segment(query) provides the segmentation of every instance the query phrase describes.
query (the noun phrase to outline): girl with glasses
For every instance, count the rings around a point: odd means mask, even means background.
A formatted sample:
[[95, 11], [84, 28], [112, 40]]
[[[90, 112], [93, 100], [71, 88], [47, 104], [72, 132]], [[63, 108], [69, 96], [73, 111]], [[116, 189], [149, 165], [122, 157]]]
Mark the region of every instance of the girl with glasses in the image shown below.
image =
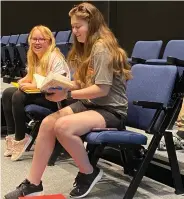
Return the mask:
[[28, 94], [23, 91], [28, 90], [36, 89], [37, 87], [35, 79], [33, 78], [33, 74], [39, 74], [43, 76], [47, 76], [50, 71], [61, 74], [66, 73], [68, 77], [70, 74], [69, 69], [65, 61], [64, 57], [56, 46], [55, 39], [53, 36], [53, 34], [49, 28], [41, 25], [34, 27], [31, 31], [28, 38], [29, 48], [27, 54], [27, 75], [23, 78], [18, 81], [19, 89], [12, 87], [8, 88], [3, 92], [2, 97], [2, 101], [5, 118], [7, 126], [7, 133], [8, 135], [5, 139], [5, 146], [6, 146], [4, 154], [5, 157], [11, 157], [11, 161], [15, 161], [21, 158], [21, 157], [32, 140], [32, 137], [28, 133], [28, 129], [26, 126], [26, 117], [24, 107], [29, 104], [35, 104], [40, 105], [46, 107], [55, 111], [57, 110], [57, 102], [52, 102], [46, 99], [44, 94]]

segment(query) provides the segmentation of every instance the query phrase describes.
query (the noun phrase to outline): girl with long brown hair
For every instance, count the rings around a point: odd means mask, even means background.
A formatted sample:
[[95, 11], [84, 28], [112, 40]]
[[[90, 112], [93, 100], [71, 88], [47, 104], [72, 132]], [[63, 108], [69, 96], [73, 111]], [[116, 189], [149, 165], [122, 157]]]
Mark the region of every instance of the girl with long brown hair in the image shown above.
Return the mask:
[[68, 63], [74, 70], [74, 87], [72, 91], [68, 91], [64, 90], [56, 92], [46, 98], [52, 101], [59, 101], [68, 98], [78, 99], [78, 101], [45, 118], [42, 123], [38, 135], [31, 170], [26, 180], [22, 182], [19, 188], [5, 196], [6, 199], [11, 199], [11, 196], [17, 196], [33, 194], [40, 194], [43, 190], [41, 179], [50, 156], [54, 148], [56, 138], [68, 152], [71, 155], [79, 169], [79, 172], [74, 183], [73, 189], [70, 193], [70, 197], [81, 198], [86, 196], [97, 182], [101, 179], [103, 172], [101, 169], [93, 167], [90, 163], [83, 143], [80, 137], [91, 131], [94, 128], [106, 128], [104, 127], [123, 129], [125, 128], [125, 122], [127, 114], [127, 98], [125, 93], [126, 87], [126, 81], [131, 78], [130, 69], [125, 51], [120, 48], [116, 39], [107, 26], [101, 13], [96, 7], [89, 3], [83, 3], [73, 7], [69, 13], [71, 20], [72, 30], [74, 38], [74, 44], [68, 56]]

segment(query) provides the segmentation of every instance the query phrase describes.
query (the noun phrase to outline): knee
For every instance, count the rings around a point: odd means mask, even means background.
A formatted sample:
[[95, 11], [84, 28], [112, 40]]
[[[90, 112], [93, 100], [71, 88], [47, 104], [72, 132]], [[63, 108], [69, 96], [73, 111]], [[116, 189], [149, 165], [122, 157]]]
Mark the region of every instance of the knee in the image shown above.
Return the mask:
[[2, 101], [5, 102], [8, 100], [9, 101], [12, 97], [13, 95], [16, 90], [11, 87], [7, 88], [3, 91], [2, 96]]
[[64, 117], [60, 119], [56, 121], [56, 122], [54, 126], [54, 131], [56, 135], [57, 136], [61, 137], [65, 138], [63, 137], [68, 137], [72, 135], [69, 131], [71, 131], [71, 122], [69, 118], [66, 118]]
[[45, 129], [42, 131], [41, 132], [45, 133], [49, 131], [53, 130], [54, 124], [55, 126], [56, 119], [55, 119], [50, 115], [46, 117], [42, 120], [42, 122], [40, 128]]
[[23, 103], [23, 99], [24, 93], [22, 91], [18, 90], [17, 90], [13, 93], [12, 98], [12, 105], [15, 106], [17, 105], [18, 102], [19, 104], [22, 103]]

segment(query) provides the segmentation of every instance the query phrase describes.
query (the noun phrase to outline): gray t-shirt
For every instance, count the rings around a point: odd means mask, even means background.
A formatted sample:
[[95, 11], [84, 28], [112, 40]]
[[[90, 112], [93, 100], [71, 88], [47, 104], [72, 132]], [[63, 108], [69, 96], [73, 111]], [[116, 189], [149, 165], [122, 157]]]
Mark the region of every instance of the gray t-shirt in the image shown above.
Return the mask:
[[117, 75], [113, 73], [113, 68], [111, 67], [110, 69], [109, 65], [112, 56], [108, 49], [101, 42], [97, 42], [94, 46], [91, 53], [92, 61], [91, 66], [89, 70], [88, 76], [91, 81], [88, 86], [95, 84], [98, 85], [102, 84], [105, 85], [110, 85], [111, 87], [109, 92], [107, 96], [88, 100], [83, 100], [81, 101], [85, 104], [94, 104], [100, 106], [105, 106], [118, 113], [125, 116], [127, 115], [127, 111], [128, 105], [127, 98], [125, 93], [126, 87], [126, 80], [121, 75]]

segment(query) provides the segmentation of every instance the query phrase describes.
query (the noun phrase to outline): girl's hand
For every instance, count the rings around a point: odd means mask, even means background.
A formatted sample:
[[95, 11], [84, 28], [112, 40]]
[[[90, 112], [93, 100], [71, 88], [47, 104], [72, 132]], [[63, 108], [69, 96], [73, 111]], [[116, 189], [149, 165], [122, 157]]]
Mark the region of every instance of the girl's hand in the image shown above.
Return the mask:
[[32, 90], [37, 88], [34, 84], [30, 83], [19, 83], [19, 89], [23, 91], [28, 90]]
[[50, 89], [46, 92], [51, 94], [49, 95], [46, 94], [45, 96], [47, 100], [55, 102], [58, 102], [63, 100], [66, 99], [67, 95], [67, 89], [61, 89], [63, 90], [59, 89]]

